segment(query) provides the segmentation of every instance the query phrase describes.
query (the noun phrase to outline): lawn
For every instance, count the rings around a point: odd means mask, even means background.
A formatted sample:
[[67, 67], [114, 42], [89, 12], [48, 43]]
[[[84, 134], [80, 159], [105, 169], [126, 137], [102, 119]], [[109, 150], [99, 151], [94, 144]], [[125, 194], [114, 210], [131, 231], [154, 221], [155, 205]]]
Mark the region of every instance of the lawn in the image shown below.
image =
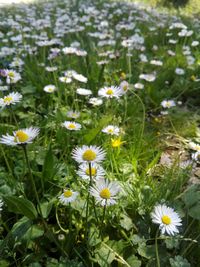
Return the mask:
[[88, 1], [63, 1], [59, 0], [15, 5], [0, 8], [0, 203], [0, 266], [57, 267], [119, 267], [123, 266], [132, 267], [191, 267], [200, 265], [200, 213], [200, 110], [200, 52], [200, 20], [196, 17], [190, 17], [171, 12], [164, 12], [128, 2]]

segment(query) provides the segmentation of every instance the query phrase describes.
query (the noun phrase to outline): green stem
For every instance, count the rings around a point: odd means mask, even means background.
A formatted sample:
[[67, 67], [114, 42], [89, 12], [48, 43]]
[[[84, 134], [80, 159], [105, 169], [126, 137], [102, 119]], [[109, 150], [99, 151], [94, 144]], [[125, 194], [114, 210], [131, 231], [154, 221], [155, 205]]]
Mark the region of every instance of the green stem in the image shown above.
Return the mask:
[[158, 242], [157, 244], [158, 240], [159, 228], [156, 233], [155, 240], [155, 245], [156, 255], [157, 267], [160, 267], [160, 262], [158, 248]]
[[58, 206], [56, 206], [56, 220], [59, 227], [63, 232], [68, 233], [68, 229], [64, 229], [61, 225], [58, 214]]
[[42, 215], [40, 204], [39, 198], [36, 187], [35, 183], [33, 178], [31, 169], [30, 164], [28, 157], [26, 145], [22, 145], [22, 146], [24, 153], [26, 161], [26, 162], [28, 169], [29, 175], [33, 189], [35, 196], [38, 206], [41, 217]]
[[107, 199], [103, 209], [103, 213], [101, 225], [100, 230], [100, 235], [102, 239], [103, 242], [103, 229], [105, 216], [106, 212], [106, 209]]

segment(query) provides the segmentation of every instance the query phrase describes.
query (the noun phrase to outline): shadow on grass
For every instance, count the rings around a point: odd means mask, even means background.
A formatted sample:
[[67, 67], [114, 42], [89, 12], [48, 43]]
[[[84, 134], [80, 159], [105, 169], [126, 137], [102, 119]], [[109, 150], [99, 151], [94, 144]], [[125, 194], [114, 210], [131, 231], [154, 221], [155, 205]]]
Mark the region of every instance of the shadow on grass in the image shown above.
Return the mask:
[[164, 0], [163, 3], [164, 6], [167, 7], [173, 6], [174, 8], [185, 7], [189, 2], [189, 0]]

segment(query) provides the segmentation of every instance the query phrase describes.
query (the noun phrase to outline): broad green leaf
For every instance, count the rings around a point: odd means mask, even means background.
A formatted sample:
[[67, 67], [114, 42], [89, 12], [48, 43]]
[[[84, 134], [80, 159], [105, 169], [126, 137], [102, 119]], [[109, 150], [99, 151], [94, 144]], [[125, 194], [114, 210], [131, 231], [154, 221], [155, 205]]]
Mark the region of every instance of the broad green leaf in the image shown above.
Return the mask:
[[173, 267], [191, 267], [191, 264], [187, 261], [188, 260], [184, 258], [178, 255], [179, 256], [175, 256], [174, 260], [173, 258], [170, 258], [170, 266]]
[[132, 255], [126, 259], [126, 262], [132, 267], [140, 267], [142, 263], [141, 262], [135, 255]]
[[53, 201], [47, 202], [49, 201], [44, 201], [46, 202], [42, 202], [40, 205], [41, 210], [43, 217], [43, 218], [47, 218], [48, 216], [51, 211], [53, 203]]
[[134, 227], [134, 225], [131, 219], [131, 218], [124, 214], [122, 214], [121, 217], [120, 224], [124, 229], [128, 231], [132, 228]]
[[99, 123], [96, 128], [95, 128], [91, 130], [84, 136], [84, 140], [86, 144], [87, 144], [91, 143], [102, 129], [105, 125], [106, 125], [112, 120], [112, 116], [104, 116], [99, 122]]
[[37, 238], [43, 236], [44, 232], [44, 231], [40, 226], [36, 225], [32, 225], [28, 230], [23, 237], [24, 240], [32, 240]]
[[106, 267], [110, 266], [110, 265], [113, 261], [115, 258], [115, 253], [113, 252], [108, 248], [102, 245], [94, 251], [95, 255], [95, 258], [98, 263], [101, 267]]
[[22, 214], [32, 220], [37, 218], [37, 212], [35, 207], [33, 203], [30, 201], [26, 199], [14, 196], [4, 196], [3, 198], [7, 205], [9, 210], [12, 212]]
[[182, 198], [185, 204], [188, 209], [188, 213], [191, 217], [195, 219], [200, 220], [200, 211], [199, 213], [200, 207], [200, 185], [195, 185], [191, 187], [184, 193]]

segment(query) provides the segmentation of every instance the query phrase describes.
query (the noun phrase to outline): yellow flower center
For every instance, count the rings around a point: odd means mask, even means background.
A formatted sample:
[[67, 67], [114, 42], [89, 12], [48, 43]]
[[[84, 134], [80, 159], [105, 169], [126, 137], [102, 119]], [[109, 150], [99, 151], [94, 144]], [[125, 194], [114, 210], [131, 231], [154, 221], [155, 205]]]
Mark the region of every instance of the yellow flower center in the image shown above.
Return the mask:
[[10, 96], [5, 96], [3, 100], [5, 102], [3, 103], [10, 104], [13, 100], [14, 99]]
[[171, 103], [170, 102], [166, 102], [166, 106], [169, 107], [171, 107]]
[[71, 123], [71, 124], [68, 125], [68, 128], [71, 129], [75, 129], [77, 127], [75, 125]]
[[110, 190], [107, 188], [103, 188], [105, 189], [101, 190], [100, 195], [101, 198], [106, 199], [110, 199], [111, 195]]
[[115, 131], [112, 129], [108, 129], [109, 134], [110, 133], [113, 133]]
[[124, 84], [123, 89], [125, 92], [128, 90], [128, 86], [126, 85], [125, 86]]
[[[95, 176], [97, 172], [96, 169], [97, 168], [92, 167], [91, 170], [91, 175], [94, 176]], [[87, 176], [88, 175], [89, 177], [90, 173], [90, 169], [88, 167], [85, 172]]]
[[48, 89], [49, 92], [53, 92], [54, 89], [51, 87], [49, 88]]
[[64, 192], [64, 197], [68, 198], [72, 196], [73, 193], [71, 192], [73, 191], [67, 190], [65, 191]]
[[112, 89], [108, 89], [106, 93], [108, 95], [113, 95], [113, 93], [114, 93]]
[[85, 151], [82, 156], [83, 160], [88, 161], [92, 161], [96, 159], [96, 153], [90, 149], [89, 149]]
[[169, 225], [171, 222], [171, 218], [169, 216], [165, 215], [164, 216], [163, 215], [161, 219], [164, 224]]
[[13, 72], [9, 72], [8, 75], [10, 78], [14, 78], [14, 73]]
[[22, 143], [27, 141], [29, 138], [28, 133], [27, 135], [24, 131], [20, 130], [16, 132], [15, 137], [15, 143], [17, 141], [22, 142]]

